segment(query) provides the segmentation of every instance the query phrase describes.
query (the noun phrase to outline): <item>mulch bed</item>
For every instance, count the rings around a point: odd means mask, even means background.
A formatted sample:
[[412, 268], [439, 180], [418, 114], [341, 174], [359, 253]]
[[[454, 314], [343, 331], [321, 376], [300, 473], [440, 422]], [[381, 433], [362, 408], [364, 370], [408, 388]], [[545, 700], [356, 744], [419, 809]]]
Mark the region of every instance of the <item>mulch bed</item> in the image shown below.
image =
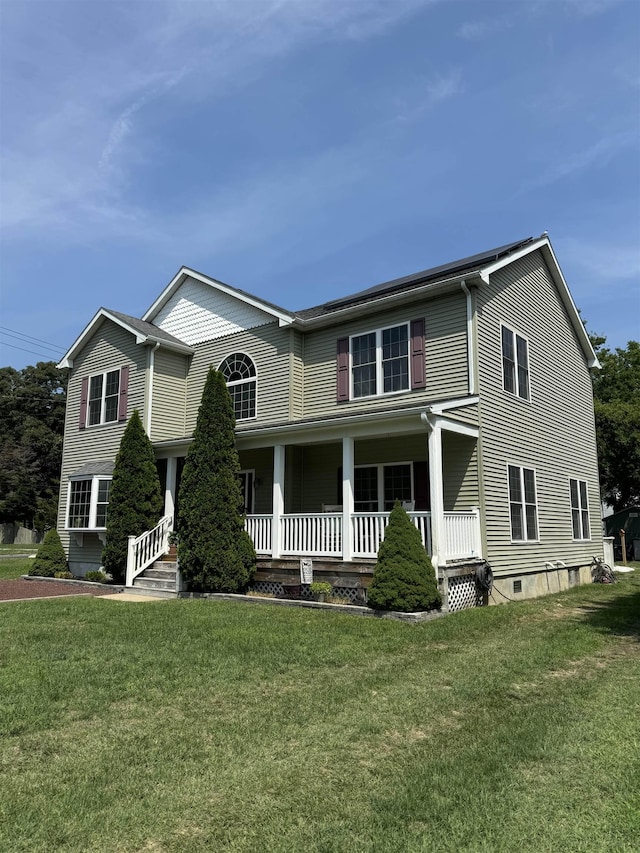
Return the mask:
[[59, 583], [54, 580], [36, 580], [6, 579], [0, 581], [0, 601], [41, 598], [53, 596], [88, 594], [95, 596], [111, 594], [116, 590], [109, 586], [102, 588], [79, 584]]

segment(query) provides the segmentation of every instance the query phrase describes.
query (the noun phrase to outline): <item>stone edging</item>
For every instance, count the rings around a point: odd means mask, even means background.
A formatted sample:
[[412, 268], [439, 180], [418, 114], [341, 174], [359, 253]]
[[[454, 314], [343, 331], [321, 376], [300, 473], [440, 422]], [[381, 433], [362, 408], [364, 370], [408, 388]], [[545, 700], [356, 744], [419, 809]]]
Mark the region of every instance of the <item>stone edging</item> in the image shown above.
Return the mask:
[[383, 611], [355, 605], [346, 605], [295, 599], [281, 599], [238, 594], [210, 593], [195, 593], [181, 592], [178, 597], [185, 599], [207, 599], [229, 601], [243, 601], [249, 603], [323, 610], [358, 616], [392, 619], [409, 623], [419, 623], [436, 619], [449, 614], [446, 610], [408, 613], [393, 611]]
[[63, 584], [80, 586], [82, 588], [90, 587], [93, 588], [108, 589], [115, 593], [120, 593], [125, 591], [126, 587], [123, 585], [119, 585], [74, 579], [58, 578], [33, 575], [22, 575], [20, 579], [31, 581], [48, 581]]

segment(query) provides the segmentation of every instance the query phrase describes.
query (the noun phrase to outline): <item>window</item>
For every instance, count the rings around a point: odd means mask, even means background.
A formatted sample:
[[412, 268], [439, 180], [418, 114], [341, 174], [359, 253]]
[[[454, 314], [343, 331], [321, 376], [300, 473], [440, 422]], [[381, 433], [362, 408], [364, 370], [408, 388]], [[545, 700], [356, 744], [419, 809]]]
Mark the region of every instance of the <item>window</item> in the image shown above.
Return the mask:
[[507, 327], [502, 326], [502, 353], [503, 375], [503, 386], [505, 390], [523, 399], [529, 399], [530, 395], [529, 386], [529, 375], [528, 344], [527, 340]]
[[352, 397], [357, 398], [402, 391], [409, 389], [409, 353], [408, 324], [389, 328], [351, 338], [352, 376]]
[[127, 416], [128, 394], [129, 366], [124, 367], [96, 374], [83, 378], [82, 383], [80, 410], [80, 429], [103, 424], [125, 421]]
[[74, 480], [69, 483], [69, 494], [66, 529], [104, 529], [106, 526], [107, 510], [111, 485], [111, 479], [92, 477], [93, 478]]
[[356, 512], [374, 512], [391, 511], [397, 500], [401, 502], [409, 502], [413, 500], [412, 487], [412, 463], [393, 464], [364, 466], [359, 466], [354, 469], [354, 508]]
[[590, 540], [590, 527], [587, 494], [587, 485], [586, 481], [575, 479], [570, 479], [570, 498], [572, 518], [573, 538], [576, 540]]
[[513, 542], [534, 541], [538, 539], [537, 507], [535, 479], [535, 472], [531, 469], [508, 465], [508, 476], [511, 529], [511, 537]]
[[337, 340], [337, 402], [343, 402], [350, 400], [425, 388], [425, 320], [421, 319]]
[[219, 368], [225, 379], [233, 403], [236, 421], [245, 420], [256, 417], [256, 371], [253, 361], [246, 355], [242, 353], [236, 353], [227, 357], [222, 363]]

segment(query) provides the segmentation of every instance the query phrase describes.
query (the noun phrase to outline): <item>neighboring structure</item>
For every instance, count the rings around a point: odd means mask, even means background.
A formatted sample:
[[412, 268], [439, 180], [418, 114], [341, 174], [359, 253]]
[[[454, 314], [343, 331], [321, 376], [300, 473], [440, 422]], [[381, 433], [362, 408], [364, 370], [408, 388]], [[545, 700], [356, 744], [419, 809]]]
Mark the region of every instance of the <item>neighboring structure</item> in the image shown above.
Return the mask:
[[311, 558], [314, 570], [351, 592], [367, 584], [389, 511], [397, 499], [403, 502], [424, 538], [452, 607], [475, 601], [472, 573], [481, 557], [491, 562], [498, 589], [508, 596], [531, 596], [588, 579], [591, 554], [603, 552], [590, 368], [598, 363], [546, 234], [386, 283], [305, 311], [288, 311], [183, 267], [141, 319], [101, 308], [59, 364], [70, 369], [58, 524], [74, 573], [100, 565], [111, 469], [127, 417], [137, 407], [155, 448], [165, 495], [165, 531], [174, 515], [182, 466], [194, 427], [207, 370], [212, 365], [224, 373], [234, 403], [248, 527], [259, 557], [258, 582], [271, 589], [292, 573], [300, 578], [300, 558]]
[[607, 536], [613, 537], [614, 553], [617, 561], [621, 561], [623, 557], [622, 553], [621, 530], [625, 531], [625, 543], [627, 554], [627, 558], [636, 561], [640, 561], [640, 506], [631, 506], [607, 516], [603, 520]]

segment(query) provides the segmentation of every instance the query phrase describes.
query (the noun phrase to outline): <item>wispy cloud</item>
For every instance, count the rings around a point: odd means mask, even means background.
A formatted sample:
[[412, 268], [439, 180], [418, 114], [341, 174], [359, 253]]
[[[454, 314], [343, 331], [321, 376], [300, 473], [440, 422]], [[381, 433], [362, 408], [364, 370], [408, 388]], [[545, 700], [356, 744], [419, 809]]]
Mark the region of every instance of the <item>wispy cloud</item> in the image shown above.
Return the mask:
[[552, 164], [543, 170], [531, 180], [526, 181], [516, 195], [519, 196], [530, 191], [554, 184], [593, 167], [600, 168], [608, 165], [614, 157], [624, 150], [631, 148], [637, 148], [638, 144], [637, 134], [635, 130], [621, 132], [604, 137], [589, 147], [564, 158]]
[[[368, 3], [320, 0], [310, 3], [291, 0], [196, 3], [159, 0], [153, 3], [103, 4], [93, 7], [89, 31], [75, 3], [58, 3], [52, 19], [39, 22], [42, 31], [33, 33], [33, 19], [26, 10], [14, 15], [6, 28], [2, 50], [13, 75], [4, 82], [4, 91], [15, 91], [15, 103], [3, 103], [3, 124], [12, 129], [3, 135], [2, 225], [15, 238], [39, 228], [40, 232], [97, 233], [98, 222], [111, 233], [130, 229], [132, 221], [145, 229], [151, 216], [131, 198], [131, 173], [156, 143], [146, 129], [151, 108], [169, 111], [194, 101], [215, 99], [259, 74], [266, 64], [320, 40], [366, 39], [390, 27], [434, 0], [372, 0]], [[428, 95], [436, 99], [448, 96], [444, 79]], [[86, 34], [100, 31], [100, 38]]]

